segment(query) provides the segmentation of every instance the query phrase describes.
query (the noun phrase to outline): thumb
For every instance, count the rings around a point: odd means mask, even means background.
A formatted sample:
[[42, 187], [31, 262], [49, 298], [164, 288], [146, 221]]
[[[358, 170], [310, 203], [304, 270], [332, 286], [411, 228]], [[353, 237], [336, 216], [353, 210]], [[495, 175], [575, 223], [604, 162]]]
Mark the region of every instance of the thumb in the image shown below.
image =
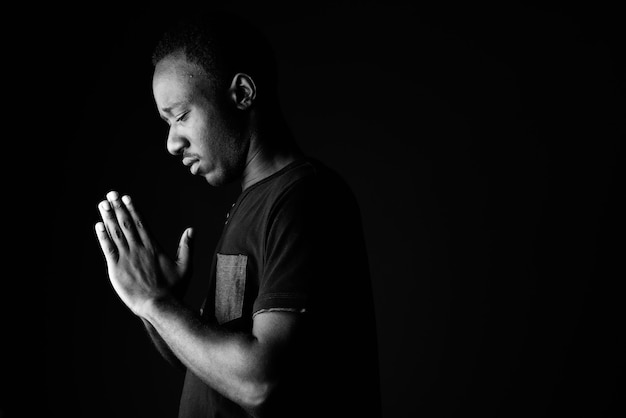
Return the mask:
[[193, 228], [187, 228], [183, 233], [180, 240], [177, 253], [177, 258], [176, 262], [178, 269], [178, 271], [181, 276], [185, 276], [191, 264], [192, 252], [192, 244]]

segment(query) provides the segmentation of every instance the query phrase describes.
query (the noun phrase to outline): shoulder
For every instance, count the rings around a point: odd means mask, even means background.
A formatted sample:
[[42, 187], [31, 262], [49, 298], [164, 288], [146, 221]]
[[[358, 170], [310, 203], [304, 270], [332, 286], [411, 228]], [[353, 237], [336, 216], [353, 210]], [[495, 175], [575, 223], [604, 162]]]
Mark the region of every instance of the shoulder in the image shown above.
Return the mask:
[[344, 179], [333, 169], [316, 159], [309, 157], [292, 163], [274, 185], [278, 193], [285, 195], [292, 193], [297, 193], [303, 190], [310, 192], [316, 191], [335, 194], [340, 193], [351, 194], [350, 189]]
[[328, 207], [335, 207], [354, 204], [355, 200], [350, 188], [343, 178], [334, 170], [318, 160], [309, 157], [295, 162], [280, 176], [276, 179], [268, 196], [274, 203], [275, 210], [287, 204], [301, 206], [314, 207], [318, 210]]

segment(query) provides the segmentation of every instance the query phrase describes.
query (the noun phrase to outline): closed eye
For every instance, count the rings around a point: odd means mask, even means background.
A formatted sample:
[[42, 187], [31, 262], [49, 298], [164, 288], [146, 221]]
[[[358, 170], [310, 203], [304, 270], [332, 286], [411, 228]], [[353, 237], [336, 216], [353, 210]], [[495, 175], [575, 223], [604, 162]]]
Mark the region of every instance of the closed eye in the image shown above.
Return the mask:
[[186, 111], [176, 119], [176, 122], [181, 122], [187, 119], [187, 117], [189, 113], [189, 111]]

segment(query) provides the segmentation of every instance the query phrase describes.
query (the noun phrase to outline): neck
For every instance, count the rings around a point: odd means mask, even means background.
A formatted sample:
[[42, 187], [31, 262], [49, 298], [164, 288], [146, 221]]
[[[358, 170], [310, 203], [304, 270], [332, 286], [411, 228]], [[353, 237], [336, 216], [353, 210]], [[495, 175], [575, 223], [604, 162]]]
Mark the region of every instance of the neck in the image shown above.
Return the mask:
[[252, 132], [244, 170], [242, 178], [242, 190], [243, 190], [275, 173], [302, 156], [301, 152], [297, 147], [293, 140], [292, 135], [282, 118], [276, 118], [277, 122], [271, 124], [266, 126], [258, 126]]

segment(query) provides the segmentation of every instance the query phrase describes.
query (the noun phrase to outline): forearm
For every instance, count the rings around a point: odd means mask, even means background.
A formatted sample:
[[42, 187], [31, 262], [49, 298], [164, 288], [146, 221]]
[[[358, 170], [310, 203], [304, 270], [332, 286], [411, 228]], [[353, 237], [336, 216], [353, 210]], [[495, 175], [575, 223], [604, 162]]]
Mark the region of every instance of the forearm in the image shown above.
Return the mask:
[[145, 319], [151, 324], [182, 364], [207, 384], [233, 401], [245, 407], [253, 408], [261, 403], [269, 391], [269, 385], [266, 372], [266, 357], [257, 339], [251, 334], [242, 334], [228, 333], [217, 327], [203, 323], [197, 315], [174, 298], [166, 298], [152, 304]]
[[186, 370], [185, 369], [185, 365], [179, 360], [156, 330], [150, 323], [150, 322], [143, 318], [141, 318], [147, 333], [156, 349], [161, 354], [163, 358], [176, 368], [182, 371]]

